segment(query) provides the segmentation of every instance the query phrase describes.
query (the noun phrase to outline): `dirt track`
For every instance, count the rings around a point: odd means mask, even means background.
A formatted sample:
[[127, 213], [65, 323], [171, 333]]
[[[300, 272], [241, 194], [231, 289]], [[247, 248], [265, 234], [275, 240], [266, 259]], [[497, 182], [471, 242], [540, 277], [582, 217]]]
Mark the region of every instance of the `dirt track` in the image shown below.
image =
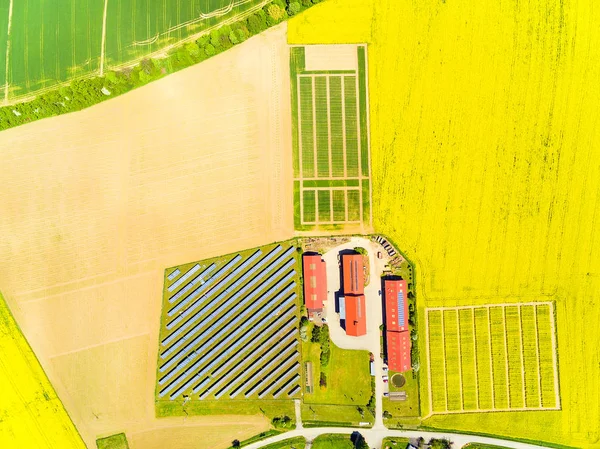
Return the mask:
[[95, 437], [125, 430], [131, 437], [131, 448], [169, 448], [170, 432], [160, 431], [169, 426], [186, 435], [176, 448], [227, 446], [233, 437], [242, 439], [268, 427], [264, 417], [233, 417], [228, 421], [234, 424], [224, 432], [215, 427], [215, 417], [156, 420], [153, 401], [163, 272], [166, 267], [291, 237], [293, 233], [293, 211], [288, 51], [284, 24], [208, 61], [133, 92], [78, 113], [42, 121], [0, 133], [4, 169], [0, 192], [0, 289], [88, 446], [95, 447]]

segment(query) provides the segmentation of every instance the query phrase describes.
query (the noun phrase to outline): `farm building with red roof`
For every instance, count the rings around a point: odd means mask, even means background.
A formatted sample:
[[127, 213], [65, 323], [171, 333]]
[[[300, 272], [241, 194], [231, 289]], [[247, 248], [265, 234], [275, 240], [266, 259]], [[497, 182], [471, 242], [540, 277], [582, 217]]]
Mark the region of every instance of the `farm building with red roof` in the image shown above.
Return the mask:
[[410, 332], [408, 331], [399, 332], [393, 331], [386, 331], [387, 357], [388, 366], [391, 371], [400, 372], [405, 372], [411, 370], [411, 359], [410, 355], [411, 345]]
[[309, 313], [321, 312], [324, 306], [324, 302], [327, 297], [327, 288], [326, 265], [320, 254], [303, 255], [304, 299], [306, 308]]
[[346, 254], [342, 256], [343, 284], [343, 291], [345, 295], [362, 295], [364, 292], [364, 271], [363, 256], [359, 254]]
[[366, 334], [366, 311], [365, 296], [361, 294], [362, 295], [349, 295], [345, 297], [345, 326], [346, 334], [352, 336], [362, 336]]
[[407, 284], [405, 280], [393, 280], [387, 279], [384, 281], [385, 301], [385, 323], [387, 331], [396, 331], [400, 332], [409, 330], [408, 321], [409, 312], [408, 311]]

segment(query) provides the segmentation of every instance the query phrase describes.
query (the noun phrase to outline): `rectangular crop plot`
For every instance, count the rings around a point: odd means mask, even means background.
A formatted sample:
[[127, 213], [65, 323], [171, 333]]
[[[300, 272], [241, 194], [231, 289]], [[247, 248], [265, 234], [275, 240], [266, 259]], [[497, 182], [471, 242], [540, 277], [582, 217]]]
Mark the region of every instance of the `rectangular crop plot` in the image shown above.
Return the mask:
[[[295, 182], [299, 183], [299, 193], [295, 193], [294, 201], [305, 200], [303, 193], [319, 187], [315, 197], [316, 211], [312, 206], [312, 201], [302, 201], [296, 209], [295, 227], [299, 230], [310, 230], [326, 225], [371, 224], [370, 160], [368, 132], [367, 57], [366, 46], [360, 45], [334, 46], [291, 46], [290, 59], [293, 117], [294, 172]], [[358, 189], [337, 191], [332, 187], [358, 187]], [[326, 211], [326, 198], [332, 200], [331, 211]], [[340, 57], [331, 58], [331, 51], [341, 51]], [[327, 196], [322, 187], [332, 186]]]
[[553, 303], [541, 302], [438, 308], [426, 308], [427, 330], [427, 346], [430, 411], [435, 414], [486, 411], [551, 410], [560, 409], [558, 386], [554, 308]]
[[[161, 320], [156, 397], [157, 402], [186, 400], [237, 400], [241, 398], [262, 399], [274, 399], [276, 391], [267, 389], [271, 384], [300, 374], [300, 367], [295, 363], [299, 356], [299, 345], [297, 329], [299, 305], [299, 263], [296, 249], [289, 241], [168, 269], [165, 273], [164, 296]], [[169, 278], [176, 270], [183, 274], [174, 283]], [[294, 388], [300, 384], [297, 377], [288, 387]]]

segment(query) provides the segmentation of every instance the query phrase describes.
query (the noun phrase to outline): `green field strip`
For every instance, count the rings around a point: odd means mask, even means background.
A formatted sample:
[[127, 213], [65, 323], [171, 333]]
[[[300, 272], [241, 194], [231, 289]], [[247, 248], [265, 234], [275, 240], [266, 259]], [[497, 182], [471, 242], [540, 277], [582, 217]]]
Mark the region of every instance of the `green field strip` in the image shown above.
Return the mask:
[[447, 396], [448, 400], [447, 405], [448, 410], [462, 410], [461, 376], [458, 327], [457, 318], [457, 311], [454, 309], [443, 311], [444, 317], [444, 342], [445, 360], [446, 380]]
[[360, 180], [356, 179], [332, 179], [328, 180], [322, 179], [317, 180], [303, 180], [302, 184], [304, 188], [315, 188], [322, 187], [320, 188], [335, 187], [360, 187]]
[[474, 325], [472, 313], [472, 309], [461, 309], [458, 311], [459, 317], [459, 329], [461, 357], [462, 388], [463, 400], [463, 408], [466, 410], [474, 410], [478, 408], [477, 401], [477, 388], [476, 369], [475, 350]]
[[314, 149], [314, 130], [312, 78], [299, 78], [300, 88], [300, 117], [301, 139], [301, 153], [302, 177], [316, 177], [314, 166], [315, 162]]
[[328, 222], [332, 220], [331, 213], [331, 192], [327, 190], [317, 190], [318, 208], [318, 222]]
[[301, 202], [301, 194], [300, 181], [294, 181], [293, 189], [294, 201], [294, 225], [296, 228], [302, 225]]
[[360, 118], [359, 116], [360, 128], [360, 140], [361, 162], [361, 168], [363, 176], [369, 176], [369, 163], [368, 140], [368, 119], [367, 88], [366, 57], [366, 47], [362, 46], [357, 47], [358, 65], [358, 82], [359, 102]]
[[356, 76], [344, 76], [344, 97], [345, 119], [346, 151], [347, 176], [351, 177], [355, 177], [359, 176], [358, 131], [357, 105], [356, 92]]
[[537, 305], [537, 323], [538, 333], [539, 355], [541, 382], [541, 388], [542, 406], [552, 408], [556, 406], [556, 401], [554, 387], [554, 372], [553, 361], [552, 332], [550, 310], [549, 305]]
[[41, 86], [42, 88], [53, 84], [61, 79], [60, 73], [61, 65], [61, 57], [60, 59], [61, 50], [59, 43], [58, 36], [60, 32], [59, 21], [59, 9], [56, 5], [49, 2], [41, 3], [43, 26], [41, 33], [41, 66], [43, 69], [43, 75], [41, 78]]
[[303, 222], [316, 222], [316, 192], [313, 190], [305, 190], [302, 192], [303, 198]]
[[332, 176], [337, 177], [343, 177], [345, 174], [345, 167], [343, 141], [342, 103], [341, 78], [334, 76], [329, 78], [330, 115], [331, 145], [331, 154]]
[[538, 337], [537, 336], [534, 306], [521, 306], [521, 321], [523, 340], [523, 351], [525, 376], [526, 407], [540, 407], [539, 379], [538, 374], [539, 367], [538, 363], [537, 346]]
[[507, 391], [506, 355], [504, 327], [504, 316], [502, 307], [489, 307], [490, 317], [491, 338], [492, 358], [492, 364], [493, 368], [495, 408], [504, 409], [509, 407]]
[[363, 216], [362, 219], [364, 223], [371, 223], [370, 214], [370, 181], [363, 178], [362, 183], [362, 189], [361, 196]]
[[521, 356], [522, 350], [520, 320], [518, 306], [505, 306], [506, 328], [506, 333], [508, 357], [509, 379], [509, 399], [511, 408], [521, 408], [525, 406], [524, 402], [523, 391], [524, 386], [523, 381], [523, 377]]
[[360, 190], [347, 190], [348, 202], [348, 221], [360, 221], [361, 217], [360, 216]]
[[300, 120], [298, 107], [299, 103], [299, 96], [298, 89], [299, 87], [297, 75], [298, 71], [304, 67], [305, 55], [305, 51], [304, 47], [290, 47], [290, 69], [292, 122], [292, 141], [293, 159], [292, 157], [294, 176], [296, 178], [300, 176], [300, 166], [299, 159], [300, 155], [299, 124], [299, 120]]
[[429, 362], [431, 368], [429, 372], [431, 390], [432, 412], [442, 412], [446, 411], [446, 389], [445, 374], [444, 343], [444, 337], [442, 325], [442, 312], [438, 310], [427, 311], [429, 347]]
[[312, 71], [308, 70], [304, 70], [299, 74], [304, 75], [333, 75], [352, 74], [356, 74], [356, 70], [316, 70]]
[[[0, 88], [6, 83], [6, 54], [8, 35], [8, 25], [9, 5], [10, 7], [9, 1], [0, 2], [0, 49], [3, 49], [0, 53]], [[0, 89], [0, 100], [3, 100], [4, 96], [4, 90]]]
[[477, 375], [479, 399], [479, 409], [489, 410], [493, 408], [492, 372], [490, 355], [491, 353], [488, 317], [487, 308], [474, 308], [476, 358], [477, 366]]
[[327, 78], [323, 76], [317, 76], [314, 78], [315, 94], [315, 109], [316, 131], [317, 161], [317, 177], [330, 177], [329, 134], [328, 128], [327, 83]]
[[333, 207], [333, 221], [340, 222], [346, 220], [346, 201], [345, 199], [346, 195], [344, 190], [332, 190], [331, 195], [332, 193]]

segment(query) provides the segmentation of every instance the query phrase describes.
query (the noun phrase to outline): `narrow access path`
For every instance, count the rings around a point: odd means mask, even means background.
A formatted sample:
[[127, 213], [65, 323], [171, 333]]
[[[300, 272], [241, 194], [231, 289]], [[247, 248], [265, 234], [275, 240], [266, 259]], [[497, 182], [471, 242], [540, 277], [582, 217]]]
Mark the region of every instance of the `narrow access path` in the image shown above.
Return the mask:
[[303, 425], [301, 415], [301, 401], [300, 399], [296, 399], [295, 401], [294, 399], [295, 410], [296, 428], [297, 430], [302, 429], [303, 429]]

